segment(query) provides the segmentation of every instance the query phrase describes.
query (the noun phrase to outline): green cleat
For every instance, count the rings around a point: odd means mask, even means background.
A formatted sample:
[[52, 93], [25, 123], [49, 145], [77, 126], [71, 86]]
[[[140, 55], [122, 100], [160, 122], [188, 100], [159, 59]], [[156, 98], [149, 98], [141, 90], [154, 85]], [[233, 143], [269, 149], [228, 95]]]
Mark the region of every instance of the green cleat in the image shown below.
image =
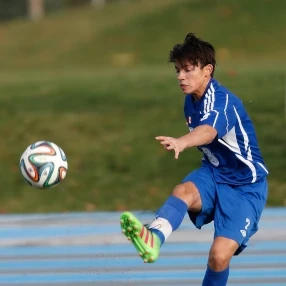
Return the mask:
[[128, 212], [121, 213], [120, 221], [122, 232], [127, 238], [127, 239], [131, 241], [136, 249], [140, 257], [143, 259], [144, 263], [151, 263], [155, 262], [158, 258], [160, 250], [160, 245], [161, 245], [159, 237], [153, 233], [136, 218], [132, 213]]

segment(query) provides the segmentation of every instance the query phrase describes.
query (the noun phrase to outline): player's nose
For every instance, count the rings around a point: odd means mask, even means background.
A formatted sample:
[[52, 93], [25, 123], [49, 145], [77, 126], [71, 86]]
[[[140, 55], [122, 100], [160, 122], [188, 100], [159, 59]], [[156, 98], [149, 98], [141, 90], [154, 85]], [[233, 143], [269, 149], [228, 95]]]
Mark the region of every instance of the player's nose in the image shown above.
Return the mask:
[[181, 71], [180, 70], [177, 74], [178, 81], [179, 80], [183, 80], [184, 78], [184, 73]]

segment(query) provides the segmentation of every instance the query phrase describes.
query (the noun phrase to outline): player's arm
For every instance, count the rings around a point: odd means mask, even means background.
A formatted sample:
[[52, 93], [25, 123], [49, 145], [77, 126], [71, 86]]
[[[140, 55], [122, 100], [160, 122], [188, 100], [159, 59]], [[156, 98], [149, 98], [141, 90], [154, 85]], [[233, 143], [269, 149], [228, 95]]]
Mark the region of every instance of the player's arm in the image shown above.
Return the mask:
[[164, 136], [159, 136], [155, 138], [160, 141], [160, 143], [164, 145], [167, 150], [174, 150], [176, 160], [178, 157], [180, 152], [187, 148], [198, 146], [206, 145], [212, 142], [216, 136], [219, 138], [221, 138], [231, 130], [235, 124], [237, 120], [235, 115], [235, 110], [232, 104], [229, 103], [229, 95], [219, 92], [212, 95], [211, 100], [205, 108], [203, 117], [200, 120], [200, 124], [189, 133], [179, 138], [168, 137]]
[[200, 125], [187, 134], [182, 136], [178, 138], [169, 137], [165, 136], [158, 136], [157, 135], [156, 140], [160, 141], [161, 144], [164, 145], [167, 150], [174, 150], [175, 152], [175, 158], [178, 159], [179, 153], [188, 148], [206, 145], [212, 142], [217, 135], [217, 130], [211, 126], [209, 125]]
[[179, 138], [178, 139], [183, 143], [181, 143], [185, 148], [183, 149], [194, 147], [196, 147], [209, 144], [214, 140], [217, 135], [217, 130], [211, 126], [209, 125], [200, 125], [192, 130], [192, 131], [183, 136]]

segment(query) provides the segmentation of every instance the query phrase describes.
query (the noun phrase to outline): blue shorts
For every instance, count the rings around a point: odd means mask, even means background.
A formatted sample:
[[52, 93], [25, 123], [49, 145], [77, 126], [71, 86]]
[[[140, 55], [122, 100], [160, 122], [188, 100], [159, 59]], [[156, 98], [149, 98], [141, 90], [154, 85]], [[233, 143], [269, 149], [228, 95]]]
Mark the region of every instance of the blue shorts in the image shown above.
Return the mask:
[[267, 199], [268, 189], [268, 185], [265, 177], [257, 182], [250, 184], [238, 186], [218, 183], [215, 182], [212, 172], [207, 166], [203, 166], [189, 174], [183, 179], [183, 182], [192, 181], [199, 191], [202, 203], [202, 208], [200, 212], [188, 212], [190, 218], [196, 227], [200, 229], [204, 225], [214, 221], [214, 227], [215, 229], [214, 238], [220, 236], [234, 240], [240, 245], [234, 255], [237, 255], [244, 250], [250, 237], [258, 231], [258, 223], [265, 205]]

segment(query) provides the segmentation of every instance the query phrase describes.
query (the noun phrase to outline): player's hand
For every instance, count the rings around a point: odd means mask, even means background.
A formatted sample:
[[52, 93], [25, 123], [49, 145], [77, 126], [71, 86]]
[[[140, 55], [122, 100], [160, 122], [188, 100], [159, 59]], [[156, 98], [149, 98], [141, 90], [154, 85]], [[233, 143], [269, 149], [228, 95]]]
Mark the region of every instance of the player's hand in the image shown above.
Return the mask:
[[160, 141], [160, 145], [161, 143], [166, 149], [170, 151], [170, 150], [174, 150], [175, 154], [175, 159], [178, 159], [179, 155], [179, 153], [183, 151], [185, 149], [185, 145], [183, 141], [179, 138], [176, 138], [164, 136], [158, 136], [154, 138], [159, 141]]

